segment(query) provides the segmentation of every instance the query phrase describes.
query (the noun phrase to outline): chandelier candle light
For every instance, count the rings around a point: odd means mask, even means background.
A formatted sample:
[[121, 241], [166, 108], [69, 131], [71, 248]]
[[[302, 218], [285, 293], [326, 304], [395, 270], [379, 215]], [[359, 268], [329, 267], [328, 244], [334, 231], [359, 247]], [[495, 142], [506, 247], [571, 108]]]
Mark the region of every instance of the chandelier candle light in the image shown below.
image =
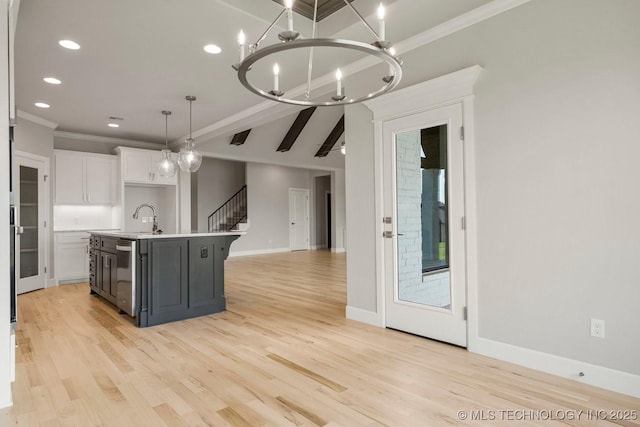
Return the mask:
[[[376, 32], [348, 0], [344, 0], [346, 6], [356, 15], [359, 20], [375, 37], [375, 41], [371, 43], [344, 39], [324, 38], [316, 38], [316, 18], [318, 10], [318, 0], [315, 1], [312, 35], [308, 38], [303, 38], [294, 30], [293, 19], [293, 0], [284, 0], [284, 8], [257, 41], [249, 46], [249, 54], [245, 55], [246, 36], [242, 30], [238, 36], [240, 62], [231, 66], [237, 71], [240, 82], [250, 91], [265, 98], [279, 102], [302, 106], [330, 106], [357, 103], [377, 97], [395, 88], [400, 82], [402, 75], [402, 60], [398, 57], [390, 42], [386, 41], [385, 8], [381, 2], [377, 9], [378, 31]], [[347, 97], [345, 91], [342, 72], [339, 67], [335, 73], [336, 83], [336, 93], [328, 99], [312, 99], [311, 94], [313, 62], [313, 50], [317, 47], [351, 50], [374, 57], [389, 66], [381, 78], [383, 85], [366, 91], [366, 95]], [[306, 72], [306, 90], [304, 94], [286, 96], [280, 85], [280, 67], [277, 62], [273, 67], [273, 90], [263, 89], [249, 81], [247, 74], [255, 63], [271, 55], [275, 56], [282, 51], [309, 48], [309, 62]], [[264, 41], [280, 19], [286, 13], [287, 30], [279, 33], [278, 37], [282, 43], [274, 44], [260, 48], [260, 44]]]
[[202, 154], [197, 151], [195, 147], [195, 141], [192, 137], [192, 102], [196, 100], [196, 96], [186, 96], [185, 98], [189, 103], [189, 138], [185, 140], [185, 144], [179, 153], [178, 163], [181, 169], [186, 172], [195, 172], [199, 169], [202, 162]]

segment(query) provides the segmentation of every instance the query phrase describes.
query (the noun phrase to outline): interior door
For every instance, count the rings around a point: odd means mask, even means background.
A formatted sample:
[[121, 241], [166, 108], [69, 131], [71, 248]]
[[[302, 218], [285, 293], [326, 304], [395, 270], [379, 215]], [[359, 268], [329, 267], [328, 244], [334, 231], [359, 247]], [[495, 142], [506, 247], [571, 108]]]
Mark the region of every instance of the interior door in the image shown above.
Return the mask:
[[290, 250], [305, 250], [309, 248], [309, 191], [306, 189], [289, 189], [289, 196]]
[[48, 168], [45, 162], [16, 155], [16, 181], [17, 185], [15, 197], [17, 224], [18, 234], [16, 238], [16, 256], [17, 290], [18, 294], [44, 288], [46, 281], [46, 244], [47, 240], [46, 233], [46, 191], [45, 182]]
[[461, 140], [462, 106], [458, 104], [389, 121], [383, 123], [384, 174], [385, 286], [385, 326], [466, 347], [466, 274], [464, 216], [463, 144]]

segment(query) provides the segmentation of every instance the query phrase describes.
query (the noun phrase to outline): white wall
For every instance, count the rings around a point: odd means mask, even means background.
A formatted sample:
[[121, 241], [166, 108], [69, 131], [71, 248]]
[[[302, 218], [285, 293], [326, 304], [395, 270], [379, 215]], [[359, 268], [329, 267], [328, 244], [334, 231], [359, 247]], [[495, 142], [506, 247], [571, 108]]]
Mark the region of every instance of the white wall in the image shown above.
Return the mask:
[[246, 177], [246, 168], [245, 163], [204, 157], [203, 162], [200, 168], [196, 173], [197, 177], [194, 181], [196, 189], [196, 199], [191, 208], [197, 213], [197, 231], [202, 232], [208, 231], [208, 216], [218, 208], [245, 185]]
[[[10, 405], [11, 401], [10, 377], [13, 364], [10, 358], [10, 305], [9, 292], [0, 292], [0, 408]], [[4, 190], [0, 191], [0, 224], [9, 224], [9, 192], [5, 189], [9, 189], [9, 143], [8, 139], [9, 131], [9, 111], [7, 102], [0, 102], [0, 132], [3, 136], [0, 140], [0, 188]], [[8, 100], [8, 51], [7, 0], [0, 0], [0, 99]], [[4, 290], [8, 289], [8, 280], [10, 272], [9, 257], [9, 245], [3, 243], [0, 247], [0, 287]], [[8, 242], [10, 238], [8, 227], [2, 226], [0, 230], [0, 242]]]
[[[621, 0], [536, 0], [411, 52], [402, 54], [405, 60], [403, 87], [476, 64], [486, 67], [476, 85], [475, 108], [476, 174], [478, 242], [479, 337], [497, 342], [638, 375], [640, 371], [640, 342], [635, 338], [640, 330], [640, 263], [636, 262], [640, 251], [640, 200], [637, 195], [640, 122], [636, 119], [640, 106], [640, 27], [636, 23], [640, 12], [640, 2]], [[348, 232], [351, 248], [348, 258], [348, 304], [359, 310], [375, 310], [376, 293], [372, 243], [375, 217], [371, 218], [377, 201], [372, 182], [373, 156], [371, 117], [362, 106], [351, 106], [346, 111]], [[606, 320], [606, 340], [589, 337], [590, 317]], [[370, 211], [369, 218], [354, 218], [351, 213]], [[358, 81], [375, 78], [368, 71]]]
[[305, 169], [292, 168], [280, 166], [254, 163], [246, 163], [246, 175], [248, 206], [248, 218], [250, 222], [250, 227], [246, 235], [235, 241], [230, 249], [232, 253], [252, 251], [268, 251], [289, 250], [289, 188], [310, 188], [309, 172]]

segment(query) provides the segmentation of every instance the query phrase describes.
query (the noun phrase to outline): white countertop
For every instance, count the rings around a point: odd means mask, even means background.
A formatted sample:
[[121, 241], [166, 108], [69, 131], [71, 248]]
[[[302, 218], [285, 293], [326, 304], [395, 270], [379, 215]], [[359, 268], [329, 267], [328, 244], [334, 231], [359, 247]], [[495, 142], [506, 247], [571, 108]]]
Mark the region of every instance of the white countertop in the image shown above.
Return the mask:
[[80, 226], [59, 226], [54, 228], [54, 232], [111, 232], [116, 232], [119, 230], [116, 228], [107, 228], [97, 229], [96, 227]]
[[92, 230], [92, 234], [98, 234], [104, 236], [135, 240], [142, 239], [158, 239], [190, 237], [204, 237], [219, 236], [236, 235], [240, 236], [246, 234], [246, 232], [236, 231], [229, 232], [197, 233], [180, 233], [174, 234], [168, 233], [158, 234], [154, 234], [147, 232], [136, 232], [112, 231]]

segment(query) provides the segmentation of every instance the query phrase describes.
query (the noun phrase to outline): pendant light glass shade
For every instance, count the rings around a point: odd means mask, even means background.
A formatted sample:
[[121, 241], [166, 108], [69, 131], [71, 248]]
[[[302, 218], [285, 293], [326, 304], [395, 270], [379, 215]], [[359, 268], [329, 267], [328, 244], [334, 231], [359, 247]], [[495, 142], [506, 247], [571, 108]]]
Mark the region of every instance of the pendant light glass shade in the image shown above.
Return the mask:
[[190, 110], [189, 114], [190, 122], [190, 129], [189, 138], [185, 140], [185, 144], [179, 153], [178, 162], [181, 169], [186, 172], [195, 172], [200, 168], [202, 161], [202, 154], [197, 151], [195, 147], [195, 141], [192, 137], [192, 102], [196, 100], [196, 96], [186, 96], [186, 98], [189, 102]]
[[178, 166], [175, 160], [172, 159], [172, 152], [167, 149], [161, 149], [162, 157], [156, 164], [156, 169], [158, 173], [161, 177], [168, 178], [174, 177], [177, 171]]
[[196, 172], [200, 168], [202, 161], [202, 154], [198, 152], [195, 148], [195, 140], [192, 138], [190, 138], [185, 141], [185, 146], [181, 149], [179, 154], [178, 163], [183, 171], [188, 172]]
[[172, 157], [172, 152], [168, 148], [168, 117], [171, 113], [171, 111], [165, 111], [167, 110], [161, 112], [165, 117], [165, 149], [161, 150], [161, 158], [156, 164], [156, 169], [158, 173], [161, 177], [167, 178], [171, 178], [175, 176], [177, 169], [177, 165], [176, 161]]

